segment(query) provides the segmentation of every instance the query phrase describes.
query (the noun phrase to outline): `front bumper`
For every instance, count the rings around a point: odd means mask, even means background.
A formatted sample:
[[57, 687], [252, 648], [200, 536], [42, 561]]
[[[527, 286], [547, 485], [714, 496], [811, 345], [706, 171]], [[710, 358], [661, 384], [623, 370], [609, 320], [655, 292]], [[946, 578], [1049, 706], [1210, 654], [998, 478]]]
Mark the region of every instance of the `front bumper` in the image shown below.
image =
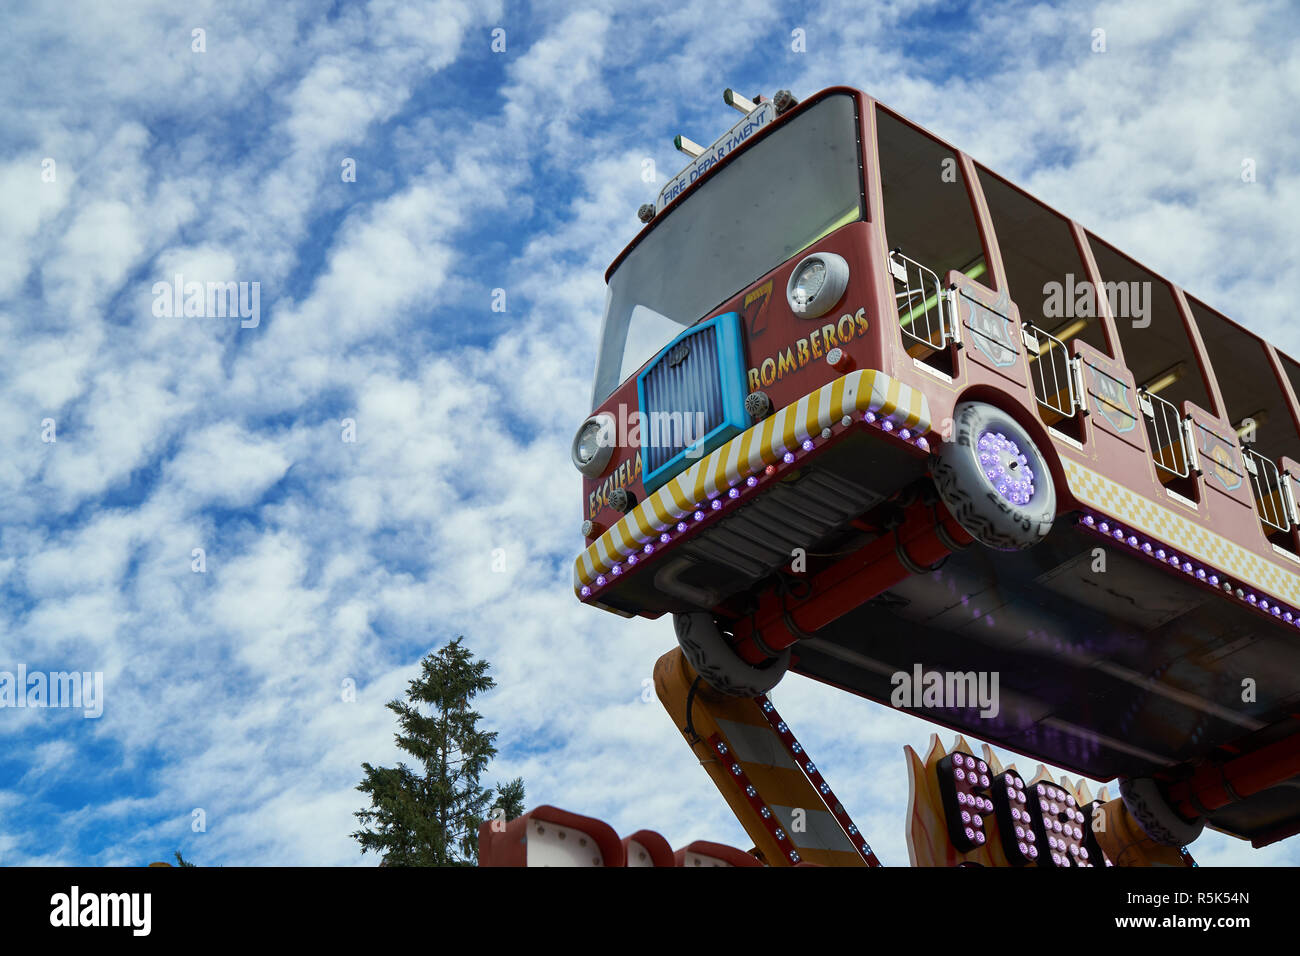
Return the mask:
[[817, 442], [829, 431], [864, 420], [927, 451], [931, 417], [926, 395], [876, 370], [866, 369], [848, 373], [766, 418], [671, 479], [592, 543], [575, 559], [574, 592], [581, 600], [601, 606], [600, 593], [639, 562], [649, 560], [658, 548], [695, 533], [698, 526], [715, 520], [715, 514], [742, 504], [784, 468], [794, 466], [800, 458], [816, 450]]

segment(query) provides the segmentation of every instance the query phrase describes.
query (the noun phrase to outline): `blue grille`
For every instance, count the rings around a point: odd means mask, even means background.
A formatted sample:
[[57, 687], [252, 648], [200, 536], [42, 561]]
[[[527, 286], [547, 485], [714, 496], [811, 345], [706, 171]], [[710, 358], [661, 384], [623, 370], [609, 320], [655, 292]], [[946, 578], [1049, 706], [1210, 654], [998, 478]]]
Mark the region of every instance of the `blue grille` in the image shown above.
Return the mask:
[[743, 409], [744, 384], [738, 313], [731, 312], [688, 329], [667, 346], [638, 376], [638, 395], [640, 406], [643, 479], [648, 494], [747, 427]]

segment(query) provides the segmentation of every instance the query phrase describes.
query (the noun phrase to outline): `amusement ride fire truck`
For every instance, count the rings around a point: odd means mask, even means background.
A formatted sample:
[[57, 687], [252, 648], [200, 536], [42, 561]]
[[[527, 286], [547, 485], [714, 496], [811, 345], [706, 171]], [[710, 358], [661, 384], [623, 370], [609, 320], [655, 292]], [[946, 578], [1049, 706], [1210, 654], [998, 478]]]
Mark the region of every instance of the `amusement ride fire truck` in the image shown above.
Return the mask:
[[[609, 268], [591, 411], [573, 439], [572, 460], [582, 475], [585, 547], [574, 564], [574, 590], [582, 602], [624, 616], [672, 616], [679, 645], [655, 671], [661, 696], [769, 864], [803, 859], [763, 791], [778, 766], [796, 769], [840, 832], [821, 841], [823, 862], [875, 859], [765, 696], [788, 670], [888, 705], [903, 674], [998, 674], [996, 712], [942, 695], [912, 702], [915, 715], [1092, 779], [1119, 782], [1117, 806], [1139, 839], [1177, 854], [1207, 826], [1262, 846], [1300, 831], [1300, 542], [1295, 485], [1300, 476], [1300, 363], [861, 91], [835, 86], [799, 102], [785, 90], [770, 99], [724, 94], [740, 121], [708, 148], [677, 138], [692, 162], [639, 212], [644, 227]], [[1028, 780], [959, 742], [913, 760], [913, 815], [928, 802], [948, 849], [913, 854], [913, 862], [959, 863], [999, 830], [996, 864], [1089, 865], [1085, 820], [1101, 803], [1042, 777]], [[786, 752], [748, 765], [731, 754], [765, 746]]]

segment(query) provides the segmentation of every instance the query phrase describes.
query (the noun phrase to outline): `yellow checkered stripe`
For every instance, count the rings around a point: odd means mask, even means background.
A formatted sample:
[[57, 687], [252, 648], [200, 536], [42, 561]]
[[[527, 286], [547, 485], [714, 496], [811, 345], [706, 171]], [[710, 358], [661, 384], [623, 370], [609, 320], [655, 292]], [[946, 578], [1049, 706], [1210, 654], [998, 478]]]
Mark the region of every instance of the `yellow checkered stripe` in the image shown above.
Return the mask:
[[582, 552], [574, 563], [574, 591], [589, 584], [687, 515], [693, 513], [699, 503], [726, 491], [729, 487], [781, 460], [783, 455], [851, 413], [869, 411], [919, 433], [929, 432], [931, 421], [926, 395], [876, 370], [866, 369], [846, 374], [765, 419], [717, 449], [658, 489]]
[[1062, 462], [1071, 492], [1083, 502], [1141, 532], [1239, 580], [1257, 590], [1289, 602], [1294, 607], [1300, 607], [1300, 573], [1283, 565], [1270, 561], [1110, 479], [1069, 459], [1063, 458]]

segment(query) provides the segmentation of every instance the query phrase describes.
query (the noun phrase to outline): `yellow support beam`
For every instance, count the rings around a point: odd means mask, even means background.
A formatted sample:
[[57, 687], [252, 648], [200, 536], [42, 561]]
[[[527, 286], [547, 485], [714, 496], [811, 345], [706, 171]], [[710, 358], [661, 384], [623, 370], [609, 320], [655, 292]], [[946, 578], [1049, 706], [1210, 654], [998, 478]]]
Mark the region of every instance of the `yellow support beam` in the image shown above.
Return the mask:
[[661, 702], [766, 863], [775, 867], [799, 863], [832, 866], [862, 866], [869, 865], [803, 771], [798, 766], [761, 707], [762, 698], [734, 698], [716, 693], [700, 680], [678, 648], [660, 657], [654, 669], [655, 687]]

